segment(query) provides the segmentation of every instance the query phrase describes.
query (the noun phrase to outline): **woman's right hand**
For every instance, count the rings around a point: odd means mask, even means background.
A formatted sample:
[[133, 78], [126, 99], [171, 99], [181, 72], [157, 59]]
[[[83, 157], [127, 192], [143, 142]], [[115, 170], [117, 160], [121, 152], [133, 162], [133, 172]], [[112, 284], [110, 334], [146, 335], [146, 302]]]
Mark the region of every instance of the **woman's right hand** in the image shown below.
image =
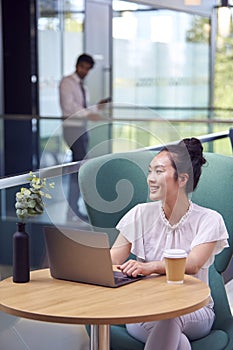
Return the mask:
[[160, 261], [142, 262], [137, 261], [131, 259], [122, 264], [117, 266], [117, 268], [123, 272], [125, 274], [129, 276], [136, 277], [139, 275], [143, 275], [145, 276], [149, 275], [153, 273], [165, 274], [165, 269], [164, 262]]

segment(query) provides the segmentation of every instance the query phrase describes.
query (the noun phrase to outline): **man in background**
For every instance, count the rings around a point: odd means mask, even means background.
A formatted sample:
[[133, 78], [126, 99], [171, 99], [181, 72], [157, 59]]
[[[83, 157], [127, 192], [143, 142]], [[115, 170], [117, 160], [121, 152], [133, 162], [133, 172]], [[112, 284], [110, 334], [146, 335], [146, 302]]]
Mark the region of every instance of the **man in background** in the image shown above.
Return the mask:
[[[63, 77], [59, 86], [60, 104], [63, 116], [68, 118], [63, 123], [63, 133], [64, 139], [72, 152], [72, 161], [79, 161], [84, 159], [87, 153], [89, 140], [87, 128], [87, 120], [101, 120], [101, 115], [97, 113], [98, 109], [102, 109], [103, 104], [109, 101], [108, 99], [101, 100], [98, 104], [96, 112], [88, 111], [89, 97], [88, 87], [84, 83], [84, 79], [95, 64], [94, 59], [89, 55], [84, 53], [78, 57], [76, 64], [75, 71], [73, 74]], [[69, 207], [67, 214], [67, 221], [77, 221], [78, 217], [84, 220], [88, 219], [80, 210], [78, 204], [80, 193], [78, 182], [78, 174], [71, 174], [68, 199]]]

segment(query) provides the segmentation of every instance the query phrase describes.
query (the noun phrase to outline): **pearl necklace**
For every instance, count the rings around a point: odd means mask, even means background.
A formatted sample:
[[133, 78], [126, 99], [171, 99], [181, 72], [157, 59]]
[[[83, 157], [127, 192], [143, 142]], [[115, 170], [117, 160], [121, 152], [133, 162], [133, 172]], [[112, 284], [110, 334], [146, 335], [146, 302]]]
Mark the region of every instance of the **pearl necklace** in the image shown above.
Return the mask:
[[186, 219], [189, 215], [189, 214], [192, 210], [193, 206], [192, 207], [192, 203], [193, 202], [189, 201], [189, 206], [186, 212], [179, 221], [179, 222], [173, 225], [171, 225], [165, 215], [165, 213], [161, 204], [161, 211], [160, 211], [163, 222], [171, 229], [174, 230], [179, 226], [181, 226]]

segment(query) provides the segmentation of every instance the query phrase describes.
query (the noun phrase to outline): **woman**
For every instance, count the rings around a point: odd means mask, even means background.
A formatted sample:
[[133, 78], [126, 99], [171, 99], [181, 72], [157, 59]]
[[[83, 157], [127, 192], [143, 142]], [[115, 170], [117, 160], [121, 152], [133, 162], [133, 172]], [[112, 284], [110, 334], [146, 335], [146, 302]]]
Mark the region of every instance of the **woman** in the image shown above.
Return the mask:
[[[183, 140], [178, 144], [163, 148], [154, 158], [149, 165], [148, 183], [151, 202], [137, 205], [126, 214], [118, 223], [117, 228], [120, 232], [111, 250], [112, 261], [123, 273], [133, 276], [140, 274], [147, 275], [154, 273], [165, 274], [165, 266], [163, 258], [163, 252], [165, 248], [178, 248], [185, 249], [188, 254], [185, 273], [195, 276], [208, 284], [208, 267], [213, 263], [215, 254], [220, 253], [228, 244], [227, 240], [228, 236], [224, 222], [220, 214], [215, 211], [197, 205], [191, 202], [188, 196], [196, 187], [200, 178], [202, 165], [206, 163], [203, 154], [203, 147], [198, 139], [192, 138]], [[127, 325], [127, 330], [132, 336], [145, 343], [145, 350], [168, 350], [181, 350], [192, 349], [189, 341], [206, 336], [210, 331], [214, 320], [213, 299], [209, 304], [197, 311], [173, 319], [151, 322], [132, 324]], [[136, 255], [137, 260], [126, 260], [131, 252]]]

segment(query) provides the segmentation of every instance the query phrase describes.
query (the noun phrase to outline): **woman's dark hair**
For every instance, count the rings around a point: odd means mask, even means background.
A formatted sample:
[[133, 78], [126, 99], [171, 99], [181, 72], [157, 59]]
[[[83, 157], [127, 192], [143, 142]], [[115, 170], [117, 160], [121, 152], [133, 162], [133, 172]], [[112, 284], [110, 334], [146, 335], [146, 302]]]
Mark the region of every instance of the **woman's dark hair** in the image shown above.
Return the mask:
[[189, 193], [195, 190], [201, 175], [201, 171], [202, 165], [206, 163], [206, 159], [203, 156], [203, 147], [200, 141], [196, 138], [185, 138], [177, 144], [165, 146], [160, 152], [165, 151], [169, 152], [169, 157], [171, 161], [172, 165], [175, 170], [175, 179], [178, 179], [179, 174], [183, 173], [187, 173], [189, 175], [189, 179], [186, 186], [186, 192]]

